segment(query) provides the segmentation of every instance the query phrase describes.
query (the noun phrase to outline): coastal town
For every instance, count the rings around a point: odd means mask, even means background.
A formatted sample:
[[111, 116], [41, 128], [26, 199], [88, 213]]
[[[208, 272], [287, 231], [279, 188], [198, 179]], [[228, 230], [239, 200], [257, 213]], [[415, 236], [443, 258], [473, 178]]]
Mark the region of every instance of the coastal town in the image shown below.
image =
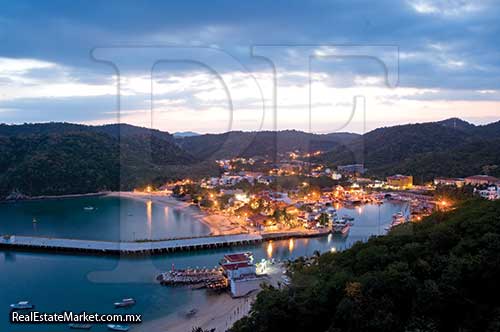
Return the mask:
[[337, 214], [339, 208], [360, 209], [367, 204], [381, 205], [387, 201], [404, 203], [404, 210], [394, 214], [390, 228], [406, 222], [417, 222], [434, 211], [445, 211], [452, 208], [454, 203], [453, 191], [466, 191], [471, 195], [494, 201], [500, 197], [500, 179], [486, 175], [474, 175], [464, 178], [449, 178], [439, 177], [430, 182], [415, 184], [412, 175], [395, 174], [382, 179], [377, 179], [365, 176], [367, 170], [363, 164], [339, 165], [335, 168], [306, 161], [310, 156], [319, 154], [320, 151], [303, 154], [296, 150], [280, 156], [280, 161], [271, 161], [265, 158], [236, 158], [216, 161], [221, 171], [221, 176], [199, 179], [183, 179], [167, 183], [157, 188], [149, 186], [135, 190], [135, 194], [157, 197], [167, 196], [173, 200], [196, 206], [206, 215], [205, 220], [214, 229], [219, 229], [217, 234], [240, 233], [264, 233], [293, 232], [310, 235], [332, 233], [346, 236], [355, 218], [353, 214]]

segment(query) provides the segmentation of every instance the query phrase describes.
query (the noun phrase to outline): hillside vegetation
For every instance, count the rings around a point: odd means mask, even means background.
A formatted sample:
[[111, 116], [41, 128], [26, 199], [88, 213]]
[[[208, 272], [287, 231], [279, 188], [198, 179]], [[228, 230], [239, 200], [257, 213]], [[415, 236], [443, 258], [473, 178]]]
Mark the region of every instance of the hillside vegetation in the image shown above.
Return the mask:
[[272, 332], [276, 331], [299, 332], [388, 332], [435, 332], [439, 331], [462, 332], [496, 332], [500, 330], [500, 255], [500, 202], [480, 201], [468, 201], [459, 208], [445, 214], [434, 214], [418, 224], [405, 225], [385, 236], [371, 238], [367, 243], [357, 243], [352, 248], [340, 253], [326, 253], [311, 262], [299, 260], [292, 264], [292, 283], [290, 287], [279, 289], [268, 287], [259, 294], [249, 316], [239, 321], [231, 328], [231, 332]]
[[463, 177], [475, 174], [489, 174], [495, 176], [500, 176], [500, 149], [498, 148], [500, 140], [500, 121], [486, 126], [476, 126], [457, 119], [449, 119], [442, 122], [405, 125], [376, 129], [344, 145], [339, 146], [311, 160], [318, 162], [334, 165], [357, 163], [364, 163], [369, 175], [381, 177], [398, 173], [413, 175], [417, 183], [430, 180], [437, 176]]
[[125, 125], [113, 125], [93, 127], [70, 124], [53, 123], [49, 124], [14, 126], [0, 126], [0, 197], [5, 197], [15, 190], [29, 196], [75, 194], [111, 190], [128, 190], [173, 178], [189, 176], [192, 171], [185, 169], [188, 164], [201, 175], [218, 174], [218, 169], [213, 165], [199, 161], [195, 157], [178, 147], [168, 133]]

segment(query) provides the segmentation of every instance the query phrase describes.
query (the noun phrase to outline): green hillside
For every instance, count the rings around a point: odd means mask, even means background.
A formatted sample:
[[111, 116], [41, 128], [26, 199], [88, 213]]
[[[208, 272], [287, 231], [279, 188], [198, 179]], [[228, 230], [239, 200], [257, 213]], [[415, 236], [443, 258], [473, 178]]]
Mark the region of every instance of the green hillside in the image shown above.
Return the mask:
[[500, 255], [500, 202], [480, 201], [469, 201], [456, 210], [445, 214], [434, 214], [418, 224], [403, 225], [386, 236], [374, 237], [366, 243], [357, 243], [352, 248], [340, 253], [328, 253], [308, 262], [300, 259], [292, 265], [292, 285], [281, 289], [267, 288], [259, 294], [249, 316], [236, 323], [230, 332], [272, 332], [276, 331], [305, 332], [435, 332], [439, 331], [462, 332], [495, 332], [500, 330]]

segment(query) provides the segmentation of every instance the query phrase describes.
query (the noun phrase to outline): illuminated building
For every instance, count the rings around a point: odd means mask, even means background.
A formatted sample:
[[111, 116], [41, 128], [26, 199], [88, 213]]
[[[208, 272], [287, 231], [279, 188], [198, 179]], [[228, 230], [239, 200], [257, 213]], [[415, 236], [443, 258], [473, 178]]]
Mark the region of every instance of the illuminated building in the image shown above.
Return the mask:
[[392, 187], [396, 188], [401, 189], [411, 188], [413, 185], [413, 177], [404, 175], [397, 174], [397, 175], [387, 177], [387, 184]]

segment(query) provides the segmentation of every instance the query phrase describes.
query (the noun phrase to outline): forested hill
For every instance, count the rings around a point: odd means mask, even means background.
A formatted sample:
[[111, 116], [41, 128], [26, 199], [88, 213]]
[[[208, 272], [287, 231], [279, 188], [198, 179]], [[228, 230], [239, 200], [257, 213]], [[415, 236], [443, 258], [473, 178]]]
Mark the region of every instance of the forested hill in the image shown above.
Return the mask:
[[292, 285], [281, 289], [267, 288], [259, 294], [249, 316], [239, 321], [231, 328], [230, 332], [272, 332], [276, 331], [303, 332], [493, 332], [500, 331], [500, 249], [500, 201], [470, 201], [454, 211], [443, 214], [434, 214], [418, 224], [403, 225], [386, 236], [372, 238], [366, 243], [357, 243], [352, 248], [340, 253], [327, 253], [311, 261], [298, 260], [292, 267]]
[[13, 191], [19, 191], [28, 196], [84, 193], [108, 190], [130, 189], [170, 178], [188, 176], [191, 172], [184, 166], [189, 165], [201, 174], [217, 174], [216, 166], [205, 165], [193, 156], [180, 148], [175, 144], [171, 135], [160, 131], [125, 125], [86, 126], [62, 123], [49, 123], [17, 126], [0, 125], [0, 197], [5, 197]]
[[383, 177], [396, 173], [411, 174], [418, 181], [432, 180], [436, 176], [462, 177], [477, 173], [488, 173], [496, 176], [500, 175], [500, 151], [498, 147], [500, 140], [500, 122], [482, 126], [476, 126], [459, 119], [451, 119], [438, 122], [403, 125], [376, 129], [346, 144], [338, 146], [327, 152], [313, 159], [313, 161], [336, 165], [355, 163], [364, 163], [370, 176]]
[[316, 134], [309, 133], [293, 130], [286, 130], [282, 131], [269, 131], [251, 132], [235, 131], [219, 134], [209, 134], [185, 137], [177, 137], [176, 141], [182, 148], [198, 156], [203, 159], [222, 159], [236, 157], [249, 157], [260, 156], [273, 158], [279, 154], [297, 150], [304, 152], [323, 151], [329, 151], [336, 147], [346, 144], [359, 137], [359, 134], [346, 133]]

